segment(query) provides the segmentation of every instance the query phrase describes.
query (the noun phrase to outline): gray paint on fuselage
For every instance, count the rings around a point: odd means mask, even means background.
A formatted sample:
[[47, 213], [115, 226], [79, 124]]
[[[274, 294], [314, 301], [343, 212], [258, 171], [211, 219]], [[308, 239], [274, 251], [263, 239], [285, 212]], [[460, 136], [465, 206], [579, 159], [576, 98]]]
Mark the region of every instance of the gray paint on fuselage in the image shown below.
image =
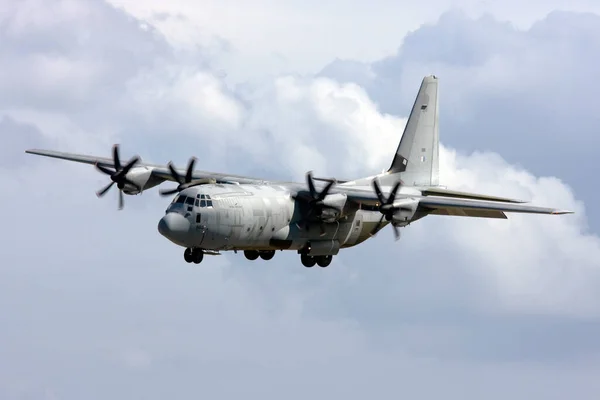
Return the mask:
[[[176, 244], [186, 247], [195, 247], [210, 250], [298, 250], [303, 248], [309, 243], [324, 241], [337, 241], [341, 249], [359, 244], [370, 237], [370, 232], [382, 215], [378, 212], [361, 210], [353, 211], [336, 222], [323, 224], [325, 233], [321, 235], [321, 223], [310, 223], [307, 230], [298, 229], [296, 223], [300, 217], [298, 203], [290, 197], [290, 191], [283, 186], [277, 185], [270, 186], [206, 184], [186, 189], [177, 196], [185, 196], [197, 199], [199, 195], [211, 196], [212, 207], [201, 207], [194, 205], [191, 213], [186, 206], [182, 207], [173, 201], [166, 212], [178, 212], [185, 216], [191, 224], [186, 242]], [[197, 223], [197, 214], [201, 217]]]

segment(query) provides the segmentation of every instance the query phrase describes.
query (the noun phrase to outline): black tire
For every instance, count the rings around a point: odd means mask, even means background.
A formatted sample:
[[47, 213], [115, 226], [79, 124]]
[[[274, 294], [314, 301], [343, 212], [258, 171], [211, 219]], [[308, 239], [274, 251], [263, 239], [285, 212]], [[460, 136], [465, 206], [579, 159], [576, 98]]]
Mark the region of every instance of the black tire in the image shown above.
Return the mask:
[[245, 250], [244, 253], [245, 257], [249, 260], [252, 261], [256, 260], [259, 256], [259, 252], [255, 250]]
[[321, 256], [317, 257], [316, 262], [319, 266], [323, 268], [328, 267], [331, 263], [332, 260], [332, 256], [330, 255], [326, 255], [328, 256]]
[[260, 257], [264, 260], [270, 260], [274, 257], [275, 253], [274, 249], [269, 251], [263, 251], [259, 253]]
[[203, 260], [204, 254], [202, 250], [198, 249], [194, 249], [193, 254], [192, 252], [193, 263], [198, 264], [200, 264]]
[[301, 261], [304, 266], [308, 268], [309, 268], [313, 267], [316, 263], [316, 261], [315, 257], [309, 256], [305, 254], [302, 254], [301, 257]]
[[188, 248], [184, 251], [184, 258], [187, 263], [189, 263], [193, 262], [193, 254], [192, 249]]

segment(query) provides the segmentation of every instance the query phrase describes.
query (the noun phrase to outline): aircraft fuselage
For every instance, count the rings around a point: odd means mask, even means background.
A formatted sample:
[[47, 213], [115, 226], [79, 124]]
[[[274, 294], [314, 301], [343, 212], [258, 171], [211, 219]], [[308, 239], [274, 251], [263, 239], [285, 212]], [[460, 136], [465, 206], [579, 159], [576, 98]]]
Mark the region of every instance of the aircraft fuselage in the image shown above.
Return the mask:
[[353, 210], [332, 222], [324, 223], [313, 221], [299, 227], [298, 223], [302, 214], [300, 209], [302, 205], [291, 197], [288, 189], [283, 186], [271, 185], [230, 185], [208, 184], [187, 189], [177, 195], [167, 209], [166, 214], [158, 224], [160, 233], [176, 244], [187, 248], [198, 248], [206, 250], [246, 250], [261, 251], [284, 250], [305, 250], [309, 248], [312, 255], [322, 254], [335, 255], [340, 248], [355, 246], [371, 237], [370, 233], [381, 217], [381, 213], [364, 210]]

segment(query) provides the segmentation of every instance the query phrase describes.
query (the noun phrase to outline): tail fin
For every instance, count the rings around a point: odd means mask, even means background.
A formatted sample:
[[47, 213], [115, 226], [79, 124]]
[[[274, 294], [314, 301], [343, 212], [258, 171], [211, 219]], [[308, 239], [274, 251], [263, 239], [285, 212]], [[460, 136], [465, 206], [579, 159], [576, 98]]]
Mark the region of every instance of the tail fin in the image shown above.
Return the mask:
[[439, 186], [439, 139], [438, 116], [438, 78], [431, 74], [423, 79], [394, 158], [388, 172], [390, 174], [400, 174], [400, 177], [406, 185], [417, 186]]

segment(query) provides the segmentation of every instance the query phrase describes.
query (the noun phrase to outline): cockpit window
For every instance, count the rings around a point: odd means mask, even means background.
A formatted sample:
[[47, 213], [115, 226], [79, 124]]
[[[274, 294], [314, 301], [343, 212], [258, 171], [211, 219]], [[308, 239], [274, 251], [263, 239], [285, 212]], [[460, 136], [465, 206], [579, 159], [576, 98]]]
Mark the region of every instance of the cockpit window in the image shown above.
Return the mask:
[[197, 197], [196, 202], [196, 207], [212, 207], [213, 203], [209, 195], [199, 194], [195, 197]]
[[182, 195], [181, 195], [176, 199], [175, 203], [182, 204], [185, 202], [186, 196]]
[[193, 205], [194, 203], [194, 198], [192, 197], [187, 197], [185, 201], [186, 204]]

